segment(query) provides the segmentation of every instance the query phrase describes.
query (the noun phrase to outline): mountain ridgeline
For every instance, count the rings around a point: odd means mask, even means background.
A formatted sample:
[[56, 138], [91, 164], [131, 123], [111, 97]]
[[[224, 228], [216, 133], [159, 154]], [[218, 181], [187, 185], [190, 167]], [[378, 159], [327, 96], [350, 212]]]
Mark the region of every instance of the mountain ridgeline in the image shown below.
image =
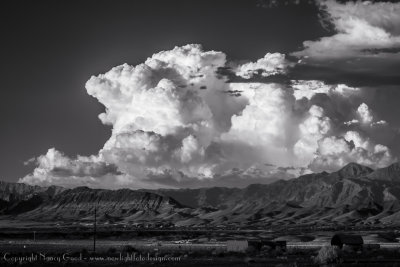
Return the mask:
[[127, 189], [111, 190], [80, 187], [69, 189], [54, 186], [48, 187], [31, 186], [23, 184], [0, 182], [0, 219], [26, 220], [41, 222], [92, 222], [94, 213], [94, 207], [97, 207], [99, 223], [146, 224], [159, 224], [181, 226], [229, 226], [233, 227], [303, 225], [325, 226], [336, 225], [400, 225], [400, 163], [395, 163], [385, 168], [374, 170], [358, 164], [350, 163], [337, 172], [329, 173], [325, 172], [305, 175], [289, 180], [279, 180], [270, 184], [253, 184], [241, 189], [220, 187], [192, 189], [133, 190]]

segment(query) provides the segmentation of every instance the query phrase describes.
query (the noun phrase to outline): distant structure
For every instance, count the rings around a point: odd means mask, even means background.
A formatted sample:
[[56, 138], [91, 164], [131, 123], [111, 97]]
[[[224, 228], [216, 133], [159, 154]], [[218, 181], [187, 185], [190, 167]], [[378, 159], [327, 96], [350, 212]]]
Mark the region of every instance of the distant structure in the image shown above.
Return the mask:
[[226, 243], [226, 247], [228, 252], [244, 252], [247, 250], [249, 245], [247, 240], [228, 240]]
[[267, 250], [286, 251], [287, 244], [286, 241], [275, 241], [259, 239], [255, 239], [257, 240], [228, 240], [226, 243], [226, 248], [228, 252], [246, 252], [249, 248], [256, 251]]
[[364, 244], [363, 246], [363, 250], [368, 251], [372, 251], [380, 249], [380, 244]]
[[253, 248], [257, 251], [266, 250], [275, 250], [286, 251], [287, 243], [286, 241], [275, 241], [260, 239], [256, 239], [258, 240], [249, 240], [248, 242], [248, 246]]
[[362, 249], [364, 243], [361, 235], [338, 234], [336, 234], [332, 237], [331, 241], [331, 245], [334, 246], [336, 246], [342, 249], [343, 247], [347, 246], [353, 249]]

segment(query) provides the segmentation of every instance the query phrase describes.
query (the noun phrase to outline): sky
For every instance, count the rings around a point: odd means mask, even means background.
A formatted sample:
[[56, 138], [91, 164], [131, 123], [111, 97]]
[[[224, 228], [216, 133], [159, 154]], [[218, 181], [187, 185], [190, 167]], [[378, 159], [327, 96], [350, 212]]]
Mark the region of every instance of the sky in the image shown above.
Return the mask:
[[400, 4], [395, 1], [253, 1], [121, 1], [88, 0], [83, 1], [6, 1], [1, 11], [2, 48], [0, 65], [2, 73], [1, 105], [2, 127], [0, 134], [0, 180], [49, 186], [54, 184], [69, 187], [84, 185], [97, 188], [169, 188], [215, 186], [245, 186], [252, 183], [267, 183], [277, 179], [287, 179], [311, 172], [334, 171], [350, 162], [356, 162], [374, 168], [386, 167], [400, 158], [400, 106], [397, 102], [400, 98]]

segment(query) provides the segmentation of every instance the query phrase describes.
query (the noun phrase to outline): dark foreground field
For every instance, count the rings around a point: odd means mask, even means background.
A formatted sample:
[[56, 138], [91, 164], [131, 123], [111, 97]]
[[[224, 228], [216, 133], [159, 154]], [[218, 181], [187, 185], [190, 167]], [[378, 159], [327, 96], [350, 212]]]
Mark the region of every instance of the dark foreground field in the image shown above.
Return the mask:
[[[72, 252], [76, 249], [72, 243], [67, 251], [61, 253], [52, 251], [49, 246], [43, 245], [33, 246], [30, 250], [34, 249], [38, 251], [32, 253], [28, 252], [23, 248], [18, 252], [14, 246], [14, 252], [2, 253], [0, 262], [0, 266], [8, 267], [9, 266], [72, 266], [76, 267], [91, 266], [157, 266], [228, 266], [234, 267], [239, 266], [321, 266], [314, 259], [318, 253], [317, 250], [289, 248], [286, 252], [278, 253], [261, 254], [249, 253], [202, 253], [198, 251], [184, 252], [168, 252], [144, 251], [128, 252], [126, 247], [120, 251], [112, 246], [108, 251], [101, 251], [97, 253], [89, 252], [84, 249], [80, 252]], [[330, 266], [400, 266], [400, 255], [398, 251], [390, 250], [383, 250], [379, 251], [355, 253], [343, 253], [339, 261], [330, 264]], [[3, 245], [1, 249], [3, 252]], [[133, 249], [129, 247], [128, 250]]]
[[[240, 230], [232, 231], [181, 230], [177, 229], [171, 230], [108, 230], [100, 227], [96, 235], [96, 249], [94, 253], [93, 233], [90, 228], [41, 228], [23, 227], [21, 228], [3, 228], [0, 232], [0, 266], [140, 266], [292, 266], [316, 266], [320, 265], [317, 259], [322, 247], [331, 248], [330, 243], [331, 231], [308, 232], [292, 231], [281, 232]], [[393, 229], [389, 231], [366, 231], [360, 232], [366, 244], [380, 244], [378, 249], [365, 249], [357, 251], [347, 250], [341, 250], [328, 261], [337, 266], [400, 266], [400, 244], [398, 240], [398, 232]], [[256, 238], [267, 238], [273, 240], [287, 240], [287, 249], [279, 250], [264, 249], [256, 251], [251, 249], [241, 252], [232, 252], [227, 250], [227, 240], [253, 239]]]

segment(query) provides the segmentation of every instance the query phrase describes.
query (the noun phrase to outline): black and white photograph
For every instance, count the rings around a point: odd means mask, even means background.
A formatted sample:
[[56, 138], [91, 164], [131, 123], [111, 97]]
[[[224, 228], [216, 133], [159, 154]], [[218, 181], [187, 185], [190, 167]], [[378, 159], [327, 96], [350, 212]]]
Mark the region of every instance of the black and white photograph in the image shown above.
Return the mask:
[[1, 47], [0, 132], [0, 266], [66, 267], [169, 266], [183, 267], [254, 266], [400, 266], [400, 1], [382, 0], [3, 0], [0, 9]]

